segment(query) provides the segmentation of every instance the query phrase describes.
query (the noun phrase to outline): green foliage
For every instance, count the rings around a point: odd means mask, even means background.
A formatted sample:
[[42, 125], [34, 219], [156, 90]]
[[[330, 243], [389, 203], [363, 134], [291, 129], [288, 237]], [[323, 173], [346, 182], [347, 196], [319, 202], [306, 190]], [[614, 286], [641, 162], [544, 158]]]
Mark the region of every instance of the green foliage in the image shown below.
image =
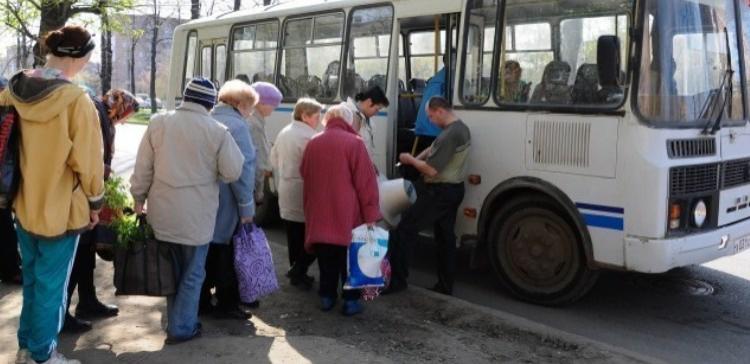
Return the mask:
[[141, 225], [137, 216], [133, 214], [128, 215], [124, 215], [115, 220], [110, 226], [110, 227], [115, 233], [117, 237], [116, 244], [117, 246], [126, 247], [133, 242], [144, 241], [149, 238], [153, 237], [153, 232], [150, 226], [146, 224]]
[[128, 193], [122, 177], [115, 176], [105, 182], [105, 191], [104, 200], [107, 207], [113, 210], [121, 212], [126, 208], [132, 208], [132, 199]]

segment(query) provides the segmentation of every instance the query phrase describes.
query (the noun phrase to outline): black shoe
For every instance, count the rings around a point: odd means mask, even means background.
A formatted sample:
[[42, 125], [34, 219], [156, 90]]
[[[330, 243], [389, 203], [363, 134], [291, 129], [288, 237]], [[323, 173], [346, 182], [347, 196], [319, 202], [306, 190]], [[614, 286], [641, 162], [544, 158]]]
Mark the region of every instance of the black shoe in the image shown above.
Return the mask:
[[201, 327], [199, 326], [195, 331], [192, 336], [187, 337], [185, 338], [173, 337], [168, 335], [166, 339], [165, 340], [165, 344], [168, 345], [174, 345], [179, 344], [190, 341], [197, 338], [201, 337], [202, 333]]
[[76, 308], [76, 317], [84, 318], [88, 319], [103, 318], [114, 317], [119, 314], [119, 309], [117, 306], [113, 305], [104, 304], [98, 301], [94, 301], [93, 303], [79, 303]]
[[452, 296], [453, 292], [452, 285], [448, 285], [442, 282], [438, 282], [430, 289], [435, 292], [446, 295]]
[[290, 277], [290, 283], [291, 285], [304, 290], [310, 290], [312, 287], [314, 282], [314, 278], [310, 276], [306, 275], [303, 275], [299, 276], [294, 276]]
[[387, 295], [397, 293], [405, 290], [409, 287], [407, 283], [394, 282], [392, 281], [387, 288], [382, 291], [380, 295]]
[[83, 333], [88, 331], [92, 329], [92, 325], [91, 322], [79, 319], [72, 316], [68, 314], [66, 314], [64, 325], [62, 331], [66, 333], [70, 333], [74, 334]]
[[242, 310], [237, 307], [225, 309], [216, 307], [213, 311], [212, 316], [216, 319], [222, 320], [227, 319], [248, 320], [252, 318], [252, 313]]

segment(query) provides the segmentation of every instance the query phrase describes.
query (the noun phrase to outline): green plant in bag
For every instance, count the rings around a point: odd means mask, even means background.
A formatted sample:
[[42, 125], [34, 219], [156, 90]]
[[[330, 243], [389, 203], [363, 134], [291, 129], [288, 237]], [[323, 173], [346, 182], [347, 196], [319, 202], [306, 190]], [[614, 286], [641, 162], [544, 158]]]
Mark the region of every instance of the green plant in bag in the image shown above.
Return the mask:
[[116, 245], [126, 247], [133, 242], [141, 241], [145, 241], [153, 236], [153, 232], [150, 226], [146, 224], [142, 227], [136, 215], [131, 214], [129, 215], [123, 215], [113, 221], [110, 226], [114, 231], [117, 237]]
[[105, 205], [109, 208], [116, 211], [121, 211], [132, 206], [132, 201], [122, 177], [115, 176], [105, 182], [105, 192], [104, 197]]

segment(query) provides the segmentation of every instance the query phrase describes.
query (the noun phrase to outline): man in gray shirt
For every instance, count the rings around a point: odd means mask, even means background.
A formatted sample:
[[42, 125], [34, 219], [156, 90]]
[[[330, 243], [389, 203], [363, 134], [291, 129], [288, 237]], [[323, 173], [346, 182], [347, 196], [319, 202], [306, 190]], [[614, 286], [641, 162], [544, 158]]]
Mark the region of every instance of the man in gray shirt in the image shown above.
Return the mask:
[[455, 269], [455, 251], [456, 247], [455, 224], [458, 209], [464, 197], [464, 181], [467, 176], [467, 162], [471, 145], [470, 130], [454, 113], [448, 100], [438, 95], [430, 99], [426, 106], [428, 118], [443, 130], [430, 147], [415, 157], [407, 153], [402, 153], [398, 158], [403, 165], [411, 165], [421, 173], [422, 179], [415, 184], [417, 192], [417, 201], [403, 214], [401, 222], [395, 231], [391, 232], [389, 244], [389, 258], [392, 269], [392, 276], [390, 286], [384, 293], [393, 293], [407, 288], [408, 264], [412, 244], [417, 240], [419, 231], [433, 225], [438, 255], [438, 281], [432, 290], [448, 295], [452, 294]]

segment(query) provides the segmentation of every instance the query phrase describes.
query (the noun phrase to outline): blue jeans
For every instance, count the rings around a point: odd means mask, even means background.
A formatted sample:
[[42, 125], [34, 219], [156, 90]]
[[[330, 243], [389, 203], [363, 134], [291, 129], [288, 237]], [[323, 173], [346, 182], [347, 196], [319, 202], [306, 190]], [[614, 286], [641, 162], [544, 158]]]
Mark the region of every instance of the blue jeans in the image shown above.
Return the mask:
[[64, 323], [65, 311], [67, 307], [67, 287], [78, 242], [78, 236], [70, 236], [55, 240], [45, 240], [33, 238], [29, 233], [18, 227], [17, 234], [19, 240], [22, 260], [23, 298], [23, 303], [17, 336], [20, 349], [28, 349], [34, 361], [41, 362], [47, 361], [57, 345], [57, 337]]
[[170, 337], [178, 339], [187, 339], [193, 337], [199, 329], [198, 312], [201, 290], [205, 277], [205, 265], [209, 244], [198, 246], [191, 246], [174, 244], [174, 250], [176, 255], [178, 288], [176, 294], [167, 297], [167, 307], [168, 323], [167, 332]]

